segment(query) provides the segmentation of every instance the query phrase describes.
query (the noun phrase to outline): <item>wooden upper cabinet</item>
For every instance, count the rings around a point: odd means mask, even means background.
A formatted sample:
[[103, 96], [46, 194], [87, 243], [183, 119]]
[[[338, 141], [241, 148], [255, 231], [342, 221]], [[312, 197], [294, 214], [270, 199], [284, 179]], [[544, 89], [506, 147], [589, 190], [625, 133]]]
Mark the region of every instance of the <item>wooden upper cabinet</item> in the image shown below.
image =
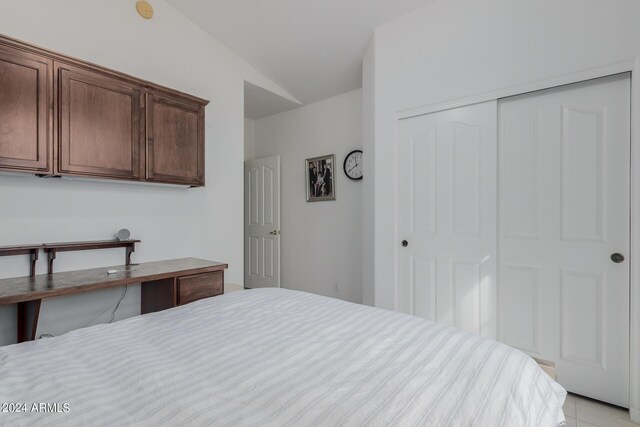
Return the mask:
[[24, 171], [45, 174], [51, 172], [51, 163], [50, 159], [52, 131], [51, 127], [53, 102], [52, 61], [44, 57], [16, 49], [0, 44], [0, 168], [9, 170]]
[[140, 155], [141, 133], [143, 119], [143, 88], [135, 83], [62, 63], [55, 62], [55, 68], [57, 77], [58, 99], [59, 104], [58, 119], [57, 173], [136, 179], [141, 175]]
[[208, 101], [115, 71], [43, 49], [0, 35], [0, 170], [27, 172], [43, 175], [65, 175], [158, 182], [194, 186], [204, 186], [204, 110]]
[[150, 92], [147, 98], [147, 159], [146, 178], [151, 181], [180, 183], [195, 186], [204, 186], [204, 107], [201, 103], [156, 92]]

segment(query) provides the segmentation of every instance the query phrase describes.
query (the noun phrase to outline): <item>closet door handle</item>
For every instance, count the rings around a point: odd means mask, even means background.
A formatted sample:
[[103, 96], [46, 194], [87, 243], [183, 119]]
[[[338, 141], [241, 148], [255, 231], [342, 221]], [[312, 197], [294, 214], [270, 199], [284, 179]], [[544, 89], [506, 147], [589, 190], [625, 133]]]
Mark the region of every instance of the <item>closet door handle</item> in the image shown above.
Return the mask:
[[625, 257], [620, 253], [613, 253], [611, 256], [611, 260], [615, 263], [621, 263], [624, 261]]
[[407, 240], [403, 240], [401, 243], [403, 247], [407, 247], [409, 243], [408, 242]]

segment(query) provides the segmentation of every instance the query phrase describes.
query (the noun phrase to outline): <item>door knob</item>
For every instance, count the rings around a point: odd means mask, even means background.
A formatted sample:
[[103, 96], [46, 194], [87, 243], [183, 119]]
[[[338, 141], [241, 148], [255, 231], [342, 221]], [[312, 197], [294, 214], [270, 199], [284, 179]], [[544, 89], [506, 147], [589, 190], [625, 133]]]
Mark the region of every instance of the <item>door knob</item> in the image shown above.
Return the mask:
[[401, 243], [403, 247], [407, 247], [408, 246], [408, 242], [407, 240], [403, 240]]
[[611, 260], [615, 263], [621, 263], [623, 262], [625, 258], [623, 257], [625, 256], [620, 253], [613, 253], [611, 256]]
[[269, 234], [274, 235], [274, 236], [279, 234], [279, 231], [278, 230], [274, 230], [270, 232], [269, 233]]

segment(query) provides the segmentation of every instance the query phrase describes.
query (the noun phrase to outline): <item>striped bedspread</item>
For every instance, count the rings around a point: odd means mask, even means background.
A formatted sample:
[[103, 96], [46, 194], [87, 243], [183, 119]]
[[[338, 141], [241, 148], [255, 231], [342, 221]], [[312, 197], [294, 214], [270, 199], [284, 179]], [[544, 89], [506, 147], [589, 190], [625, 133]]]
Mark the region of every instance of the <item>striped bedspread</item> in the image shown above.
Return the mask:
[[79, 330], [58, 337], [0, 348], [0, 403], [20, 404], [27, 412], [0, 412], [0, 425], [95, 426], [422, 426], [552, 427], [563, 422], [562, 407], [566, 392], [541, 371], [533, 360], [513, 348], [449, 327], [401, 314], [300, 292], [278, 289], [265, 289], [232, 293], [161, 312]]

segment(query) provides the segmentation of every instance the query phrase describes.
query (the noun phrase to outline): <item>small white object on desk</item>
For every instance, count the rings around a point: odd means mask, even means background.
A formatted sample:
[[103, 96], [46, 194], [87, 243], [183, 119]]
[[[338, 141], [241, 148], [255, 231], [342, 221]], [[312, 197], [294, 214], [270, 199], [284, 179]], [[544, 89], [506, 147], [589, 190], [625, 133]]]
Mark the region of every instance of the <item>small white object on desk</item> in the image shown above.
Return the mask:
[[121, 229], [117, 232], [116, 237], [116, 239], [120, 241], [125, 241], [129, 240], [130, 236], [131, 235], [129, 230], [127, 229]]
[[[133, 269], [117, 270], [109, 270], [108, 269], [107, 274], [114, 274], [122, 272], [130, 272], [142, 270], [142, 268], [137, 268]], [[134, 264], [137, 265], [139, 264]]]

